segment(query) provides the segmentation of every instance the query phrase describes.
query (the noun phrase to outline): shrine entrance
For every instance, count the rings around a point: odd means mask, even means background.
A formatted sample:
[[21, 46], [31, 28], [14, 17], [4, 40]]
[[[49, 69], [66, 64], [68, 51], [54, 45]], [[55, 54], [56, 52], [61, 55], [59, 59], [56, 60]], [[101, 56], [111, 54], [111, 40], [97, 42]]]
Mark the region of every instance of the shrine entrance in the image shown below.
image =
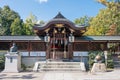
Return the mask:
[[66, 29], [64, 28], [54, 28], [53, 33], [53, 35], [51, 39], [50, 40], [50, 49], [51, 47], [49, 58], [52, 59], [67, 59], [65, 58], [69, 59], [68, 48], [68, 39], [66, 33]]
[[72, 55], [73, 51], [71, 46], [72, 42], [72, 41], [74, 38], [73, 33], [73, 29], [70, 29], [69, 25], [62, 23], [57, 23], [49, 25], [49, 29], [48, 27], [45, 31], [46, 33], [44, 34], [46, 34], [45, 38], [45, 42], [47, 43], [46, 49], [47, 48], [46, 50], [47, 54], [47, 59], [52, 59], [59, 60], [66, 59], [70, 59], [73, 54]]

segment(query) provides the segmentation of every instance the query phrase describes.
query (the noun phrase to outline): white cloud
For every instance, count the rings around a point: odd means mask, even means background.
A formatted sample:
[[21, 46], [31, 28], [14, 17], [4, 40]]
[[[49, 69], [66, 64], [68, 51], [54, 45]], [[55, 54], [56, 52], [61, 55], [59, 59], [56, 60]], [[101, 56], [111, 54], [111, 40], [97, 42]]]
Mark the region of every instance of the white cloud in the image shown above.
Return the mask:
[[47, 0], [36, 0], [39, 1], [41, 3], [45, 3], [49, 1]]

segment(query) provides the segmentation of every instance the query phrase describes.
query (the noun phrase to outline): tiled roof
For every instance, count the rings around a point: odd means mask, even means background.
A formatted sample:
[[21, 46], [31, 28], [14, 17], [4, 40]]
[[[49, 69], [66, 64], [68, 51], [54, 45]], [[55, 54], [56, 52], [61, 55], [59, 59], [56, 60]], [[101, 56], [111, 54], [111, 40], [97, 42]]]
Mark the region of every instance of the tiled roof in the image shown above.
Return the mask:
[[0, 40], [43, 40], [43, 37], [35, 36], [0, 36]]
[[[44, 38], [43, 37], [35, 36], [0, 36], [0, 40], [44, 40]], [[77, 37], [74, 39], [79, 40], [120, 40], [120, 36], [83, 36], [81, 37]]]
[[44, 24], [40, 25], [39, 24], [35, 24], [35, 26], [39, 27], [43, 27], [52, 22], [61, 22], [61, 21], [70, 23], [76, 27], [80, 28], [81, 27], [86, 27], [83, 25], [74, 25], [76, 24], [66, 18], [59, 12], [54, 18]]
[[120, 36], [83, 36], [81, 37], [77, 37], [76, 40], [120, 40]]

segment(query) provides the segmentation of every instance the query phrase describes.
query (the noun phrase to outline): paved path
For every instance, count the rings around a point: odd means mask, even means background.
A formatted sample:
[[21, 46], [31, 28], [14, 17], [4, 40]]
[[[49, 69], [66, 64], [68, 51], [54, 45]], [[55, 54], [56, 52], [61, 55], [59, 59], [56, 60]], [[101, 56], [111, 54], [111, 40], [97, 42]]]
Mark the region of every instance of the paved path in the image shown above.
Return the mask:
[[58, 73], [60, 72], [55, 73], [57, 72], [53, 73], [49, 72], [50, 73], [46, 73], [43, 79], [44, 80], [74, 80], [71, 74], [69, 73]]
[[99, 73], [93, 74], [85, 72], [81, 73], [82, 72], [27, 72], [13, 73], [0, 73], [0, 80], [120, 80], [120, 70], [114, 70], [116, 71], [109, 72]]

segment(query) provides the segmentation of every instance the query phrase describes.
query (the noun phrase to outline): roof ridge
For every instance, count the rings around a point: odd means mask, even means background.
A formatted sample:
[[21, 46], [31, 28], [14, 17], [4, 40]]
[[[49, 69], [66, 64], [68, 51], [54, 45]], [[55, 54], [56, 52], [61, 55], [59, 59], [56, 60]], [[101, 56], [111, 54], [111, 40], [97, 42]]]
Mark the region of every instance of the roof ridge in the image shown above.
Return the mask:
[[58, 12], [58, 14], [52, 19], [59, 19], [57, 18], [66, 19], [61, 13], [62, 12]]

